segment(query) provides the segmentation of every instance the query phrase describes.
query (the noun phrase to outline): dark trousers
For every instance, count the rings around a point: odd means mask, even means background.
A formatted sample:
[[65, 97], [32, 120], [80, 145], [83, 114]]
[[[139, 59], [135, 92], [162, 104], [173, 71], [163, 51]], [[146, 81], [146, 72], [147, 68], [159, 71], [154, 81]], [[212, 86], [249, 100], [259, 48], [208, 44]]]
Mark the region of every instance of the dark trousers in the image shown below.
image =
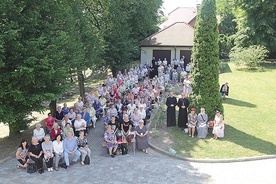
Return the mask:
[[47, 166], [47, 168], [52, 168], [53, 166], [53, 158], [51, 158], [47, 161], [45, 161], [45, 162]]
[[37, 170], [44, 168], [43, 167], [43, 156], [41, 156], [38, 158], [32, 157], [31, 155], [31, 159], [34, 161], [37, 168]]

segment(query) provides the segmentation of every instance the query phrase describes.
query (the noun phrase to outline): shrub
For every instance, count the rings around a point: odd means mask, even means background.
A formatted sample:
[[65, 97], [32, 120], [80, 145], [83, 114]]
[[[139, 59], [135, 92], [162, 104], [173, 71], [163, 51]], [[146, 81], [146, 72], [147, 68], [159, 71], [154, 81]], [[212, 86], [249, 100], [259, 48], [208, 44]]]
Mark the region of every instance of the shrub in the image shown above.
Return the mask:
[[235, 65], [240, 66], [245, 66], [250, 68], [259, 67], [262, 62], [264, 61], [268, 54], [268, 50], [265, 47], [257, 45], [254, 45], [247, 48], [236, 47], [232, 49], [229, 56], [231, 61], [235, 63]]

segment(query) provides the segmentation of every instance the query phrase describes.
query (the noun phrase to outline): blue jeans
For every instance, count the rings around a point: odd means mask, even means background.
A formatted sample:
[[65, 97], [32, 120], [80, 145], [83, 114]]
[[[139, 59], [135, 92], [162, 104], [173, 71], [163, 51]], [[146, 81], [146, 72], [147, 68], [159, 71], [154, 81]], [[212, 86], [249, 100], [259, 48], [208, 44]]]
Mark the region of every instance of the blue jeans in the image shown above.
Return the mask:
[[[71, 155], [67, 152], [64, 152], [64, 159], [67, 166], [71, 165], [70, 164], [70, 163], [69, 160], [70, 162], [70, 157]], [[76, 162], [79, 158], [81, 154], [77, 149], [74, 153], [75, 154], [71, 156], [74, 156], [73, 160], [72, 161]]]

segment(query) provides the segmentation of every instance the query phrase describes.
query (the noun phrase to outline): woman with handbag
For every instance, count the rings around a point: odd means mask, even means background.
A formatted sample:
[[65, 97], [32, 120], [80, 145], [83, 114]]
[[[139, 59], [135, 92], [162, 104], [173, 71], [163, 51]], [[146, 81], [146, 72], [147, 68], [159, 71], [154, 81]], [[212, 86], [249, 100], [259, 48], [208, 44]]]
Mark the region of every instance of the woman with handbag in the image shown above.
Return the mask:
[[114, 157], [116, 154], [117, 149], [118, 145], [118, 142], [117, 141], [115, 132], [113, 131], [112, 130], [110, 125], [107, 125], [106, 132], [105, 130], [104, 136], [104, 140], [107, 147], [109, 151], [109, 154], [111, 158], [115, 158]]
[[51, 140], [50, 142], [50, 136], [48, 135], [47, 134], [44, 138], [45, 141], [42, 144], [42, 148], [44, 155], [44, 159], [46, 163], [48, 171], [53, 171], [53, 144]]
[[84, 132], [82, 129], [79, 133], [79, 137], [77, 139], [78, 149], [81, 154], [81, 164], [84, 165], [84, 161], [86, 156], [88, 155], [88, 156], [91, 161], [91, 151], [88, 147], [88, 142], [85, 136], [84, 137]]
[[39, 172], [41, 174], [44, 172], [43, 167], [43, 153], [42, 148], [40, 143], [39, 145], [38, 138], [34, 137], [32, 137], [32, 144], [30, 145], [28, 150], [30, 157], [35, 163], [36, 168]]

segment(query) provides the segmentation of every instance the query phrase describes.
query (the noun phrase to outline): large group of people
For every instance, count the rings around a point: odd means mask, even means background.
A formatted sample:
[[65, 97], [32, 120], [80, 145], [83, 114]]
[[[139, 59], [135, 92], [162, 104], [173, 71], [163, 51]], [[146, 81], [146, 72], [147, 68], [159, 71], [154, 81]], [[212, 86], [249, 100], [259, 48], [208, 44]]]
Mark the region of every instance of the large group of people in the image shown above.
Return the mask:
[[[183, 92], [179, 100], [171, 92], [166, 100], [167, 110], [167, 126], [176, 126], [176, 119], [175, 108], [179, 107], [178, 122], [178, 126], [184, 130], [187, 128], [190, 136], [194, 137], [195, 131], [197, 129], [199, 139], [207, 136], [204, 126], [208, 123], [208, 118], [202, 107], [200, 114], [196, 115], [194, 107], [190, 109], [191, 113], [188, 114], [189, 104], [188, 97], [192, 90], [190, 86], [190, 64], [184, 62], [184, 57], [179, 60], [175, 60], [170, 63], [165, 59], [164, 60], [152, 61], [151, 65], [144, 64], [139, 67], [131, 67], [129, 70], [119, 71], [116, 76], [109, 75], [105, 81], [92, 89], [89, 93], [85, 93], [84, 97], [79, 97], [71, 109], [64, 102], [63, 107], [59, 106], [54, 114], [48, 112], [48, 116], [45, 120], [45, 130], [39, 122], [33, 131], [32, 144], [28, 145], [27, 140], [23, 139], [16, 153], [16, 157], [19, 161], [18, 168], [26, 168], [30, 160], [34, 161], [39, 173], [43, 173], [43, 162], [45, 162], [49, 172], [54, 170], [58, 171], [61, 161], [65, 164], [65, 168], [68, 169], [79, 160], [82, 165], [84, 165], [84, 161], [87, 156], [91, 159], [91, 151], [88, 146], [88, 142], [86, 137], [90, 128], [96, 128], [97, 121], [102, 118], [106, 129], [103, 133], [103, 141], [108, 150], [109, 155], [112, 159], [119, 153], [125, 152], [134, 137], [136, 148], [148, 154], [148, 138], [147, 121], [151, 115], [151, 110], [159, 103], [167, 85], [183, 84]], [[222, 114], [214, 119], [215, 123], [213, 132], [215, 139], [223, 136], [222, 128], [224, 129]]]

